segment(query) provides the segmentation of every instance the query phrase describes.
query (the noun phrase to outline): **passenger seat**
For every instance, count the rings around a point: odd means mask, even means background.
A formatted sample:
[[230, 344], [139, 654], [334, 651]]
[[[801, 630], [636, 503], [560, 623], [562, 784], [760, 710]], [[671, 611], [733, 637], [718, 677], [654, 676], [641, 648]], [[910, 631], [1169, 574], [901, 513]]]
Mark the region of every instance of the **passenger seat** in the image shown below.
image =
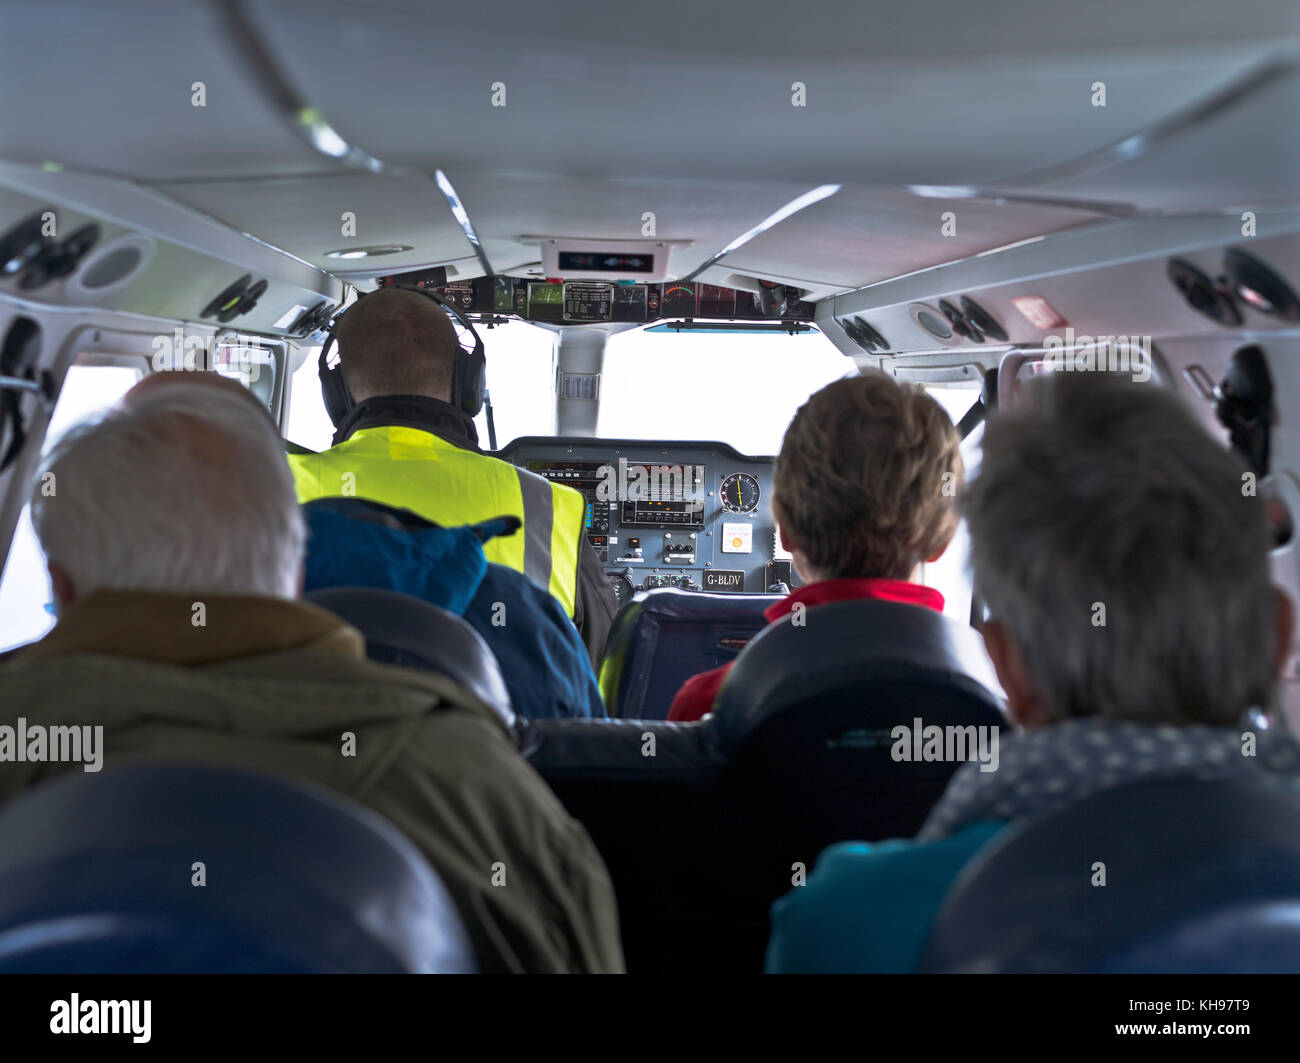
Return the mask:
[[138, 761], [100, 773], [66, 773], [13, 799], [0, 813], [0, 973], [468, 973], [478, 969], [464, 926], [442, 883], [415, 846], [382, 817], [333, 792], [308, 784], [213, 765]]
[[606, 644], [598, 680], [608, 714], [615, 718], [665, 720], [674, 695], [689, 676], [727, 664], [768, 624], [763, 611], [781, 599], [782, 595], [743, 595], [662, 588], [639, 592], [618, 612]]
[[1001, 832], [972, 859], [948, 893], [918, 968], [930, 973], [1300, 973], [1300, 801], [1292, 794], [1254, 782], [1166, 777], [1110, 788]]
[[628, 970], [664, 973], [692, 969], [761, 973], [770, 906], [831, 842], [913, 836], [940, 795], [958, 763], [899, 761], [892, 757], [895, 726], [1007, 726], [995, 678], [977, 632], [932, 610], [885, 601], [857, 600], [810, 608], [797, 626], [790, 615], [767, 628], [742, 651], [720, 691], [713, 715], [697, 723], [538, 720], [520, 722], [524, 754], [592, 835], [610, 870], [618, 896]]

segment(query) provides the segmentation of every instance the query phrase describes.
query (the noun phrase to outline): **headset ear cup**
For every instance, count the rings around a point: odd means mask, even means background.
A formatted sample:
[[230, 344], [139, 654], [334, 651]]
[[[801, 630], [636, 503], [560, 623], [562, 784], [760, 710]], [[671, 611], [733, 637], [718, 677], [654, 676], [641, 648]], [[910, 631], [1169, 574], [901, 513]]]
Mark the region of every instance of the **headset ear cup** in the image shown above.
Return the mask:
[[486, 362], [481, 343], [477, 343], [472, 351], [462, 351], [457, 355], [455, 370], [456, 381], [455, 396], [456, 405], [471, 418], [477, 416], [484, 406], [486, 385]]
[[436, 304], [473, 339], [473, 348], [468, 350], [462, 345], [456, 355], [453, 365], [452, 402], [471, 418], [477, 416], [484, 406], [486, 395], [486, 361], [483, 341], [467, 317], [460, 309], [431, 292], [422, 292]]
[[344, 380], [341, 365], [329, 367], [327, 358], [335, 341], [332, 332], [322, 348], [318, 363], [318, 372], [324, 404], [328, 415], [336, 428], [340, 425], [353, 404], [351, 397]]
[[[472, 419], [483, 409], [486, 396], [486, 359], [482, 339], [464, 314], [431, 291], [413, 287], [401, 289], [422, 295], [434, 302], [474, 340], [473, 348], [467, 351], [462, 345], [455, 356], [452, 369], [451, 401]], [[355, 404], [343, 378], [341, 364], [330, 368], [326, 359], [335, 342], [334, 329], [338, 323], [336, 319], [321, 350], [318, 365], [318, 371], [324, 403], [333, 424], [338, 427]], [[403, 288], [401, 285], [383, 285], [389, 287]]]

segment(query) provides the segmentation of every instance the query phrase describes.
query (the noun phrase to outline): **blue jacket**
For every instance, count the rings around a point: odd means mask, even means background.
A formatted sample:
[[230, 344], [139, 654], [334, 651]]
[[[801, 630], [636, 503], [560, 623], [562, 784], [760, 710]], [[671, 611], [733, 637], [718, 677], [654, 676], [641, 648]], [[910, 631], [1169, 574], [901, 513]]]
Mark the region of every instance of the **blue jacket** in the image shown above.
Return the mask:
[[304, 590], [343, 586], [379, 587], [410, 594], [462, 616], [483, 638], [498, 660], [516, 714], [525, 718], [606, 716], [586, 647], [575, 626], [556, 600], [522, 574], [502, 565], [486, 563], [481, 545], [482, 531], [474, 526], [443, 528], [433, 524], [409, 530], [344, 515], [310, 503], [303, 507], [309, 530]]
[[806, 883], [774, 902], [771, 915], [772, 931], [764, 966], [769, 973], [904, 973], [914, 971], [946, 893], [968, 860], [1006, 824], [981, 820], [945, 838], [922, 844], [901, 840], [833, 844], [822, 853]]

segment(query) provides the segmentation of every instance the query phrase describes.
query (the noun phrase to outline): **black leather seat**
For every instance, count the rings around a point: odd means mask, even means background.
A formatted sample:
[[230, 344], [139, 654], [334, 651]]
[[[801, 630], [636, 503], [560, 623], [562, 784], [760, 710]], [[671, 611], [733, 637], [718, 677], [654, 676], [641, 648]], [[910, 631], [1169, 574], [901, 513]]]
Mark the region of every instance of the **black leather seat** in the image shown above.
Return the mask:
[[661, 588], [638, 593], [618, 612], [606, 642], [599, 676], [600, 690], [611, 718], [665, 720], [673, 696], [687, 677], [714, 668], [734, 659], [744, 645], [768, 624], [762, 612], [782, 597], [778, 595], [744, 595], [688, 591], [674, 588]]
[[366, 587], [331, 587], [306, 593], [304, 600], [333, 612], [365, 635], [367, 656], [375, 661], [434, 672], [454, 680], [498, 712], [510, 726], [516, 722], [509, 695], [496, 658], [481, 636], [462, 618], [418, 598], [395, 591]]
[[909, 836], [917, 830], [958, 764], [895, 762], [890, 731], [897, 725], [1005, 726], [1002, 706], [981, 640], [973, 630], [930, 610], [888, 602], [853, 601], [809, 609], [800, 627], [787, 618], [764, 631], [741, 652], [711, 715], [702, 722], [521, 720], [523, 752], [593, 836], [611, 871], [619, 898], [628, 970], [761, 970], [770, 903], [790, 888], [795, 863], [811, 868], [820, 850], [833, 841]]
[[[1300, 802], [1285, 793], [1250, 783], [1167, 778], [1108, 789], [1001, 834], [972, 859], [945, 900], [922, 958], [921, 969], [932, 972], [1109, 972], [1232, 973], [1300, 971]], [[1094, 885], [1095, 864], [1104, 864], [1106, 885]]]
[[[470, 972], [477, 968], [463, 924], [439, 879], [413, 844], [382, 817], [340, 795], [309, 784], [199, 763], [139, 762], [97, 773], [68, 772], [13, 799], [0, 813], [0, 973], [198, 973], [207, 972], [364, 973]], [[206, 885], [194, 883], [200, 861]]]

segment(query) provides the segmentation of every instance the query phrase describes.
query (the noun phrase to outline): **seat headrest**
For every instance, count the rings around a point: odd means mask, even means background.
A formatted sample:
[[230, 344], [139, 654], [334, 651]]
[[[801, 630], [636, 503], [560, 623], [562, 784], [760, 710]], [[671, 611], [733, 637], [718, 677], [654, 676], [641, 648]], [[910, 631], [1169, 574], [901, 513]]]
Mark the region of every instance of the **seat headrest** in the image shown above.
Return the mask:
[[661, 719], [667, 712], [673, 695], [688, 676], [718, 666], [766, 624], [764, 610], [781, 599], [779, 595], [757, 595], [688, 591], [676, 588], [659, 588], [639, 592], [619, 610], [606, 640], [599, 678], [602, 697], [611, 716], [629, 718], [647, 715]]
[[928, 608], [879, 600], [856, 600], [820, 605], [785, 617], [763, 630], [738, 656], [714, 703], [714, 728], [719, 747], [724, 753], [734, 750], [764, 722], [790, 706], [841, 691], [864, 702], [900, 683], [934, 683], [953, 688], [1001, 713], [1000, 687], [979, 635], [971, 628]]
[[480, 635], [465, 620], [444, 609], [400, 592], [370, 587], [332, 587], [310, 591], [304, 600], [335, 613], [362, 633], [367, 643], [367, 655], [373, 660], [430, 671], [445, 676], [460, 684], [498, 713], [511, 728], [516, 721], [507, 687], [495, 656]]
[[972, 859], [950, 890], [934, 925], [919, 968], [928, 971], [1038, 972], [1257, 972], [1300, 969], [1300, 798], [1263, 782], [1165, 777], [1109, 788], [1002, 832]]
[[622, 609], [615, 624], [622, 624], [642, 616], [666, 620], [692, 620], [701, 622], [734, 620], [738, 614], [760, 614], [769, 606], [781, 600], [783, 596], [778, 594], [740, 594], [704, 591], [691, 591], [678, 588], [656, 588], [636, 593]]
[[101, 972], [108, 973], [238, 971], [325, 972], [468, 972], [477, 967], [462, 920], [437, 876], [410, 840], [381, 816], [334, 792], [306, 783], [208, 764], [135, 761], [97, 773], [68, 772], [20, 795], [0, 811], [0, 971]]

